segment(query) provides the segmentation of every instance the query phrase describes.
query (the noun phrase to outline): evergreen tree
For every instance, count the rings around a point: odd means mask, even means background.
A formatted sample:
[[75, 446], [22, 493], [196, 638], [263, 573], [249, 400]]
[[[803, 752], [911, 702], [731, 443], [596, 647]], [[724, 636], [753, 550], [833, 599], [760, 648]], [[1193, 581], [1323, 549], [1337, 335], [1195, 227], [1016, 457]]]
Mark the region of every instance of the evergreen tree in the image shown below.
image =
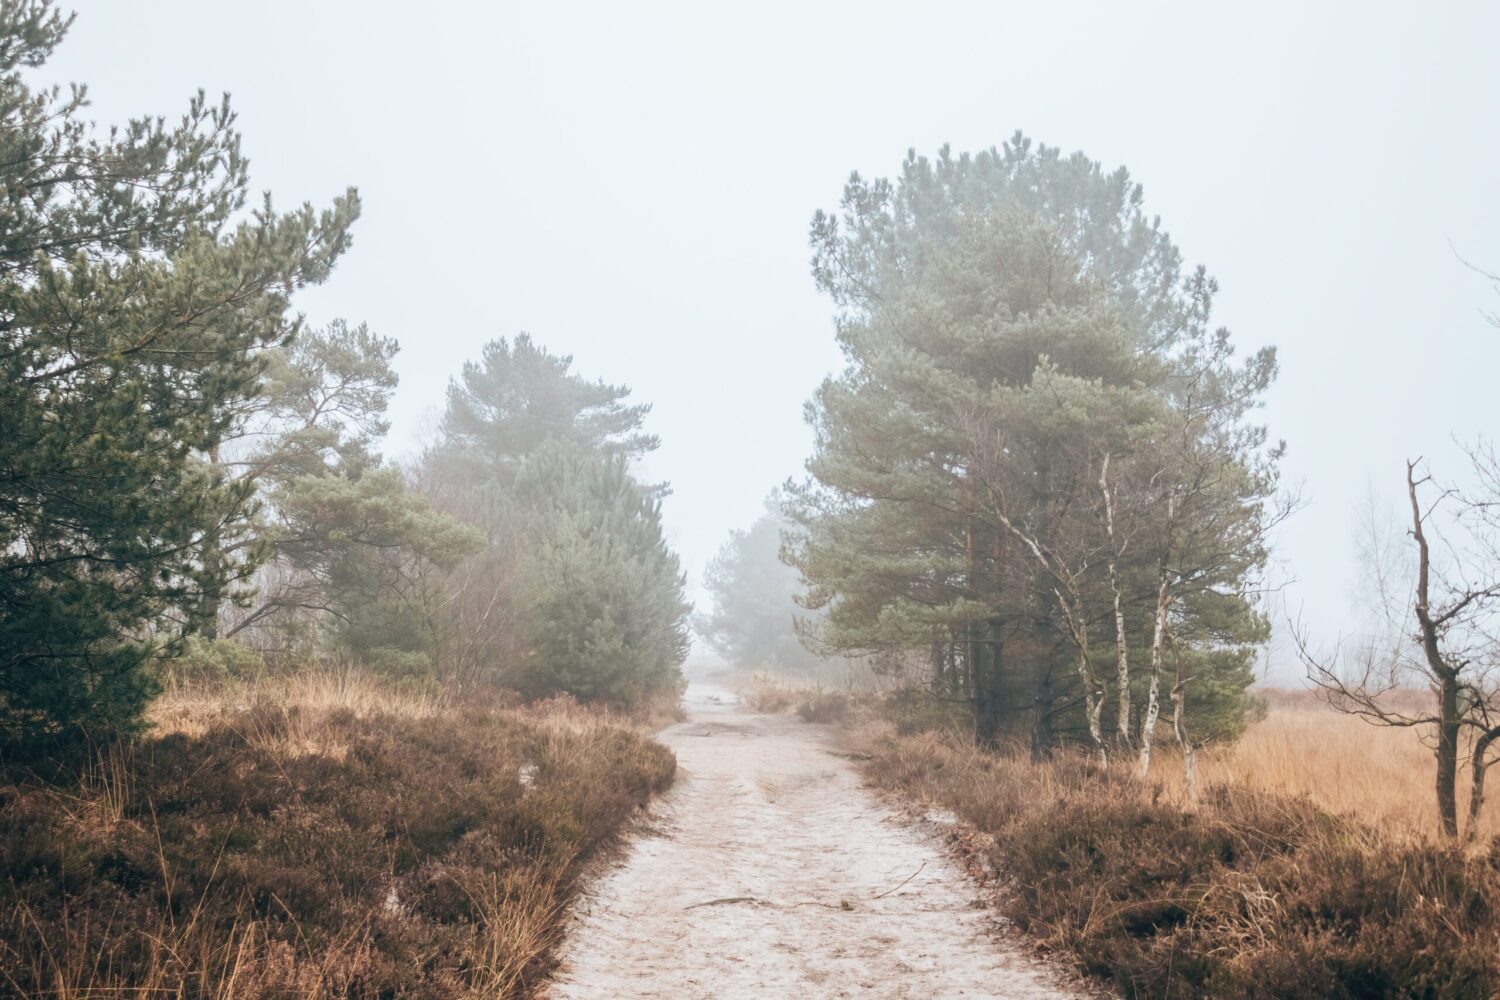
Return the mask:
[[810, 585], [803, 602], [826, 613], [818, 636], [827, 652], [928, 651], [936, 685], [975, 702], [977, 737], [992, 742], [1008, 724], [1029, 733], [1034, 753], [1076, 733], [1103, 748], [1109, 717], [1132, 740], [1129, 690], [1150, 683], [1153, 706], [1165, 655], [1193, 658], [1214, 676], [1200, 682], [1230, 726], [1242, 705], [1249, 646], [1265, 634], [1247, 596], [1263, 553], [1276, 456], [1244, 418], [1274, 374], [1274, 355], [1266, 351], [1235, 367], [1225, 335], [1208, 327], [1214, 286], [1201, 269], [1185, 274], [1171, 240], [1140, 209], [1141, 193], [1122, 170], [1107, 174], [1080, 154], [1068, 157], [1018, 136], [1003, 148], [972, 156], [907, 159], [899, 182], [850, 180], [839, 218], [818, 213], [812, 227], [815, 278], [838, 306], [837, 333], [849, 367], [823, 384], [808, 412], [817, 436], [810, 480], [792, 491], [796, 531], [788, 553]]
[[[208, 460], [224, 440], [242, 403], [260, 391], [265, 349], [288, 340], [300, 322], [287, 309], [296, 288], [323, 280], [346, 247], [359, 204], [352, 190], [326, 211], [274, 212], [269, 201], [243, 216], [248, 180], [230, 105], [195, 97], [178, 125], [145, 118], [101, 135], [84, 119], [85, 89], [34, 91], [25, 84], [22, 69], [40, 66], [63, 38], [69, 22], [44, 1], [0, 5], [0, 412], [0, 684], [0, 708], [6, 737], [131, 728], [153, 687], [147, 661], [203, 620], [211, 595], [227, 593], [265, 554], [263, 547], [238, 544], [253, 527], [255, 487]], [[217, 558], [213, 553], [232, 546], [238, 558]]]
[[773, 667], [794, 671], [810, 669], [819, 660], [803, 645], [796, 628], [797, 617], [806, 615], [794, 601], [800, 585], [796, 571], [780, 559], [783, 529], [787, 526], [779, 493], [773, 493], [766, 501], [764, 513], [747, 529], [734, 531], [705, 570], [704, 582], [714, 601], [711, 610], [697, 619], [694, 627], [709, 645], [736, 666], [748, 669]]
[[495, 673], [538, 694], [554, 691], [624, 703], [677, 683], [687, 648], [685, 604], [680, 566], [662, 538], [659, 503], [664, 487], [641, 485], [630, 472], [630, 462], [658, 444], [640, 428], [649, 406], [624, 404], [628, 388], [585, 379], [571, 371], [572, 358], [550, 354], [522, 333], [512, 344], [501, 338], [486, 344], [481, 362], [466, 364], [461, 378], [450, 384], [441, 438], [424, 458], [419, 480], [437, 507], [482, 530], [485, 549], [460, 567], [448, 607], [450, 629], [467, 637], [459, 673], [467, 678]]
[[680, 667], [689, 649], [686, 620], [690, 609], [683, 595], [684, 581], [677, 558], [667, 547], [661, 531], [660, 501], [630, 475], [626, 458], [559, 443], [541, 449], [523, 465], [516, 489], [519, 508], [529, 512], [531, 542], [525, 562], [523, 627], [529, 640], [523, 684], [535, 693], [562, 691], [584, 699], [629, 704], [649, 694], [673, 689], [681, 681]]
[[442, 429], [446, 452], [458, 461], [477, 460], [486, 463], [485, 477], [507, 479], [527, 457], [549, 441], [565, 442], [578, 447], [635, 458], [658, 447], [658, 439], [639, 430], [650, 405], [623, 403], [630, 389], [584, 378], [571, 371], [572, 356], [552, 355], [523, 332], [510, 342], [500, 337], [485, 344], [479, 362], [466, 362], [460, 377], [449, 384]]
[[[274, 560], [262, 575], [257, 604], [231, 625], [230, 635], [326, 636], [335, 647], [404, 672], [426, 673], [435, 667], [440, 645], [436, 608], [441, 605], [442, 575], [482, 544], [478, 532], [433, 509], [421, 494], [409, 489], [403, 472], [382, 462], [375, 449], [386, 428], [385, 411], [398, 379], [390, 365], [398, 349], [395, 341], [337, 320], [324, 330], [308, 331], [270, 357], [263, 395], [245, 421], [242, 439], [260, 443], [239, 466], [261, 485], [268, 513], [261, 535], [273, 546]], [[272, 638], [271, 648], [287, 649], [288, 642]]]

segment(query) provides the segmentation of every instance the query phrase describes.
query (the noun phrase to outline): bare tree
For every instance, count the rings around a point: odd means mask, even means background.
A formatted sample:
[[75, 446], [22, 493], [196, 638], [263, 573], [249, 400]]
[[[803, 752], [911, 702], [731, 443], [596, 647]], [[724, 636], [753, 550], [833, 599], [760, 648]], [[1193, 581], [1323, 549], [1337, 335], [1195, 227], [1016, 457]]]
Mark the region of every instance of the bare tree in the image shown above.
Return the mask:
[[[1467, 839], [1475, 836], [1484, 801], [1484, 784], [1493, 745], [1500, 739], [1500, 544], [1500, 464], [1492, 448], [1482, 443], [1470, 452], [1477, 484], [1472, 493], [1437, 487], [1429, 473], [1419, 473], [1421, 460], [1406, 463], [1406, 489], [1411, 521], [1408, 530], [1416, 555], [1407, 589], [1415, 626], [1404, 645], [1386, 652], [1382, 643], [1370, 641], [1353, 660], [1337, 656], [1325, 658], [1311, 652], [1304, 632], [1297, 631], [1297, 646], [1311, 679], [1326, 692], [1333, 706], [1376, 724], [1416, 729], [1434, 750], [1435, 790], [1441, 827], [1446, 836], [1458, 837], [1457, 775], [1466, 758], [1471, 772], [1471, 793], [1464, 830]], [[1420, 683], [1433, 695], [1431, 711], [1410, 712], [1399, 707], [1392, 694]], [[1375, 541], [1372, 551], [1382, 556], [1374, 583], [1382, 594], [1393, 596], [1400, 592], [1387, 573], [1396, 562]]]

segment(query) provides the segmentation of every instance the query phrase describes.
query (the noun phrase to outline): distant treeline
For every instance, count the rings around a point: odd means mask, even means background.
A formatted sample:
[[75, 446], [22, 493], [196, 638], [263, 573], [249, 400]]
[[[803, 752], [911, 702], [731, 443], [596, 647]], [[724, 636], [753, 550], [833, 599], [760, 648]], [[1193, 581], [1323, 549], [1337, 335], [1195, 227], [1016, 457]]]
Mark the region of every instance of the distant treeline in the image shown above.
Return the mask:
[[657, 486], [637, 482], [630, 463], [657, 443], [639, 429], [647, 407], [625, 405], [626, 388], [585, 380], [525, 336], [492, 342], [450, 387], [440, 435], [410, 470], [380, 457], [397, 341], [341, 320], [313, 329], [290, 306], [297, 289], [324, 281], [348, 247], [361, 204], [353, 188], [326, 208], [277, 212], [268, 198], [249, 207], [250, 182], [230, 104], [195, 97], [182, 119], [146, 118], [104, 133], [87, 121], [84, 89], [34, 91], [24, 77], [50, 57], [72, 21], [45, 3], [0, 3], [0, 501], [0, 738], [9, 745], [133, 731], [153, 693], [174, 673], [243, 672], [325, 656], [356, 660], [388, 674], [466, 682], [495, 678], [526, 689], [626, 702], [676, 684], [687, 641], [681, 571], [662, 539]]

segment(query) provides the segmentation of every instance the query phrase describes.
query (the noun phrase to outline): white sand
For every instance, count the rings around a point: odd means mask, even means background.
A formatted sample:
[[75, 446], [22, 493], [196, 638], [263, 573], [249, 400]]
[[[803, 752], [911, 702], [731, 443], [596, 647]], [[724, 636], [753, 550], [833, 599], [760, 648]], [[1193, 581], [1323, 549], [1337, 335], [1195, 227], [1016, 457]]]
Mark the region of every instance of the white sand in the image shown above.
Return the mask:
[[727, 692], [695, 684], [688, 692], [689, 721], [665, 730], [660, 737], [679, 757], [677, 785], [653, 812], [652, 829], [631, 844], [621, 864], [599, 878], [579, 902], [560, 956], [562, 964], [549, 995], [554, 998], [998, 997], [1045, 998], [1077, 997], [1059, 974], [1027, 955], [1016, 941], [998, 933], [992, 913], [976, 900], [981, 892], [926, 833], [893, 814], [865, 789], [848, 761], [828, 752], [827, 730], [790, 717], [741, 713]]

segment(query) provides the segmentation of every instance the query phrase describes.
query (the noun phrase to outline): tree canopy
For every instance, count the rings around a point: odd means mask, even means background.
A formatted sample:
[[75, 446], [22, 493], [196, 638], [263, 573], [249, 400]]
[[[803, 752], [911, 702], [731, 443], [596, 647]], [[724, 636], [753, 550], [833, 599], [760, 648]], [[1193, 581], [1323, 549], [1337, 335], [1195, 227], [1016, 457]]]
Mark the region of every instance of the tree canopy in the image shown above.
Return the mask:
[[[978, 736], [988, 742], [1014, 730], [1042, 754], [1060, 738], [1137, 745], [1145, 760], [1161, 703], [1164, 665], [1177, 664], [1173, 717], [1186, 743], [1233, 728], [1242, 714], [1252, 648], [1266, 633], [1253, 601], [1276, 489], [1276, 449], [1247, 417], [1275, 373], [1274, 351], [1236, 362], [1227, 332], [1209, 326], [1215, 285], [1202, 269], [1184, 271], [1178, 249], [1141, 207], [1142, 193], [1123, 169], [1108, 173], [1079, 153], [1068, 157], [1018, 135], [1001, 149], [970, 156], [907, 157], [897, 181], [850, 179], [838, 215], [817, 213], [811, 228], [814, 278], [836, 305], [836, 331], [848, 367], [823, 382], [807, 412], [816, 436], [807, 482], [792, 485], [790, 510], [796, 522], [788, 556], [810, 584], [803, 603], [825, 613], [817, 638], [824, 651], [920, 655], [935, 687], [974, 702]], [[1133, 693], [1148, 703], [1139, 725], [1130, 717]], [[1199, 730], [1186, 731], [1195, 706]]]
[[208, 613], [204, 599], [246, 578], [266, 551], [244, 545], [237, 560], [203, 559], [205, 545], [224, 545], [244, 535], [257, 507], [256, 490], [208, 459], [227, 437], [239, 408], [261, 391], [266, 351], [292, 338], [301, 322], [288, 306], [294, 290], [323, 280], [347, 247], [360, 202], [352, 189], [325, 209], [274, 210], [269, 196], [247, 213], [248, 175], [231, 106], [196, 95], [177, 124], [146, 117], [101, 134], [84, 118], [85, 88], [32, 90], [23, 71], [42, 65], [61, 41], [70, 22], [44, 3], [0, 6], [0, 191], [0, 476], [0, 698], [10, 735], [130, 728], [153, 687], [146, 660], [179, 640]]

